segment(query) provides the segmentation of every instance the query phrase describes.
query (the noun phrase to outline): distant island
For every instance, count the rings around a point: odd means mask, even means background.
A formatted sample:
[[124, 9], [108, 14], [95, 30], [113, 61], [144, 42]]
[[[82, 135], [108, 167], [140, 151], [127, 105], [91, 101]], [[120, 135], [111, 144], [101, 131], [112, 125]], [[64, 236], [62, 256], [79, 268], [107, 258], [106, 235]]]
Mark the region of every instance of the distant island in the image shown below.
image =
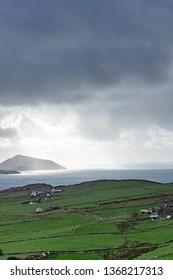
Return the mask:
[[[17, 155], [0, 163], [0, 170], [3, 172], [13, 172], [9, 170], [18, 170], [14, 172], [23, 171], [29, 171], [34, 170], [32, 171], [39, 170], [54, 170], [65, 169], [65, 167], [58, 164], [50, 160], [41, 159], [25, 156], [21, 155]], [[0, 173], [3, 174], [5, 173]], [[12, 173], [7, 173], [10, 174]]]
[[0, 174], [20, 174], [20, 172], [19, 171], [11, 170], [0, 170]]

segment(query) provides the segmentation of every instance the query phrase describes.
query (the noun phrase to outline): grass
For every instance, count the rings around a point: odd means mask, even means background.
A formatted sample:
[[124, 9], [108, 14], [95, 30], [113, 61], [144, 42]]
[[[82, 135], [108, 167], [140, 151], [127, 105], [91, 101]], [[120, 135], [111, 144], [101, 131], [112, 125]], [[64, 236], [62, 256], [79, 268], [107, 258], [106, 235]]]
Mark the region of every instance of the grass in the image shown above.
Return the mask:
[[[12, 256], [18, 257], [22, 259], [38, 259], [42, 258], [42, 252], [49, 252], [44, 259], [116, 259], [120, 258], [125, 259], [173, 259], [173, 243], [172, 245], [173, 219], [153, 221], [149, 220], [149, 215], [140, 215], [140, 209], [145, 209], [162, 206], [166, 202], [173, 203], [173, 184], [160, 184], [152, 182], [140, 180], [101, 180], [65, 187], [63, 192], [54, 195], [52, 199], [48, 200], [42, 199], [40, 203], [30, 197], [32, 185], [30, 190], [23, 189], [15, 192], [0, 192], [0, 248], [4, 254], [0, 259], [6, 259]], [[35, 210], [38, 206], [46, 210], [42, 213], [36, 214]], [[24, 203], [34, 200], [37, 204], [31, 205]], [[173, 214], [173, 210], [169, 210], [169, 214]]]

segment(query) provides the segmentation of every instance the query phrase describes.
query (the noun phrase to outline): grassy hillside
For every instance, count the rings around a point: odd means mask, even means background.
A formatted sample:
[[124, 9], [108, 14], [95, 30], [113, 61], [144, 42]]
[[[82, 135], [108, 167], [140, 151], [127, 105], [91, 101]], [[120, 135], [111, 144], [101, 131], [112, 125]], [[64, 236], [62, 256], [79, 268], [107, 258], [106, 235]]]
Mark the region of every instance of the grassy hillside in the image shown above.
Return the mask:
[[[60, 188], [65, 191], [58, 193], [54, 193], [51, 198], [45, 199], [46, 192], [51, 190], [51, 186], [39, 186], [33, 185], [8, 191], [0, 192], [0, 249], [3, 253], [0, 258], [5, 259], [16, 257], [22, 259], [173, 259], [173, 218], [173, 208], [163, 207], [166, 203], [168, 204], [173, 203], [173, 184], [160, 184], [152, 182], [140, 180], [103, 180], [84, 183], [77, 185]], [[154, 215], [158, 215], [159, 219], [153, 221], [149, 219], [150, 214], [141, 214], [140, 209], [152, 209]], [[44, 192], [37, 197], [30, 196], [32, 190], [37, 190], [38, 188]], [[43, 209], [43, 213], [35, 213], [38, 207]], [[28, 204], [32, 201], [37, 204]]]

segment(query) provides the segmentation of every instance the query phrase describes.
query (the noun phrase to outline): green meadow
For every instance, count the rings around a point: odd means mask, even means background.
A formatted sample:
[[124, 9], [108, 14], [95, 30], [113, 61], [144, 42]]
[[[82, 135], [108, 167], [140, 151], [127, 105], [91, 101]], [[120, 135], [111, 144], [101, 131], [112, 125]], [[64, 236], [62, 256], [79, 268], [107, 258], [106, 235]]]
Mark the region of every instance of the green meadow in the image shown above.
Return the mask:
[[[161, 184], [153, 182], [141, 180], [103, 180], [88, 182], [76, 185], [61, 187], [62, 192], [52, 194], [51, 198], [45, 200], [45, 194], [51, 191], [51, 186], [38, 187], [44, 192], [38, 197], [31, 197], [32, 190], [37, 190], [37, 186], [33, 185], [19, 188], [8, 191], [0, 191], [0, 259], [65, 259], [69, 260], [98, 259], [102, 260], [107, 259], [146, 259], [150, 260], [157, 259], [169, 260], [173, 258], [173, 207], [165, 207], [165, 203], [169, 204], [173, 203], [173, 184]], [[151, 213], [141, 214], [140, 209], [152, 209], [158, 216], [158, 220], [150, 220]], [[42, 208], [44, 212], [36, 213], [36, 208]], [[29, 204], [32, 200], [35, 204]]]

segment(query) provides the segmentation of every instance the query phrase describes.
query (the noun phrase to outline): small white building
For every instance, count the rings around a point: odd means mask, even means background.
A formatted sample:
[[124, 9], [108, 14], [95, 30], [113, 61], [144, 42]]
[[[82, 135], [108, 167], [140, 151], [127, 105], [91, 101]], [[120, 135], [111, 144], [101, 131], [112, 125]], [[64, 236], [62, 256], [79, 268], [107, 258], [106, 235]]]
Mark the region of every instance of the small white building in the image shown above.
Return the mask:
[[37, 191], [32, 191], [31, 193], [31, 197], [37, 197]]
[[165, 208], [173, 208], [173, 203], [165, 203]]
[[167, 215], [165, 219], [171, 219], [173, 217], [171, 215]]
[[153, 220], [158, 220], [159, 219], [159, 215], [157, 214], [152, 214], [154, 215], [150, 215], [150, 220], [155, 221]]
[[59, 193], [63, 191], [64, 190], [52, 188], [51, 192], [54, 193]]
[[32, 191], [31, 193], [31, 197], [35, 197], [39, 196], [39, 195], [44, 193], [45, 192], [39, 191], [35, 190], [37, 191]]
[[40, 207], [35, 210], [37, 212], [35, 213], [39, 213], [43, 212], [43, 209]]
[[43, 199], [48, 200], [52, 198], [52, 196], [50, 193], [46, 193], [45, 198]]

